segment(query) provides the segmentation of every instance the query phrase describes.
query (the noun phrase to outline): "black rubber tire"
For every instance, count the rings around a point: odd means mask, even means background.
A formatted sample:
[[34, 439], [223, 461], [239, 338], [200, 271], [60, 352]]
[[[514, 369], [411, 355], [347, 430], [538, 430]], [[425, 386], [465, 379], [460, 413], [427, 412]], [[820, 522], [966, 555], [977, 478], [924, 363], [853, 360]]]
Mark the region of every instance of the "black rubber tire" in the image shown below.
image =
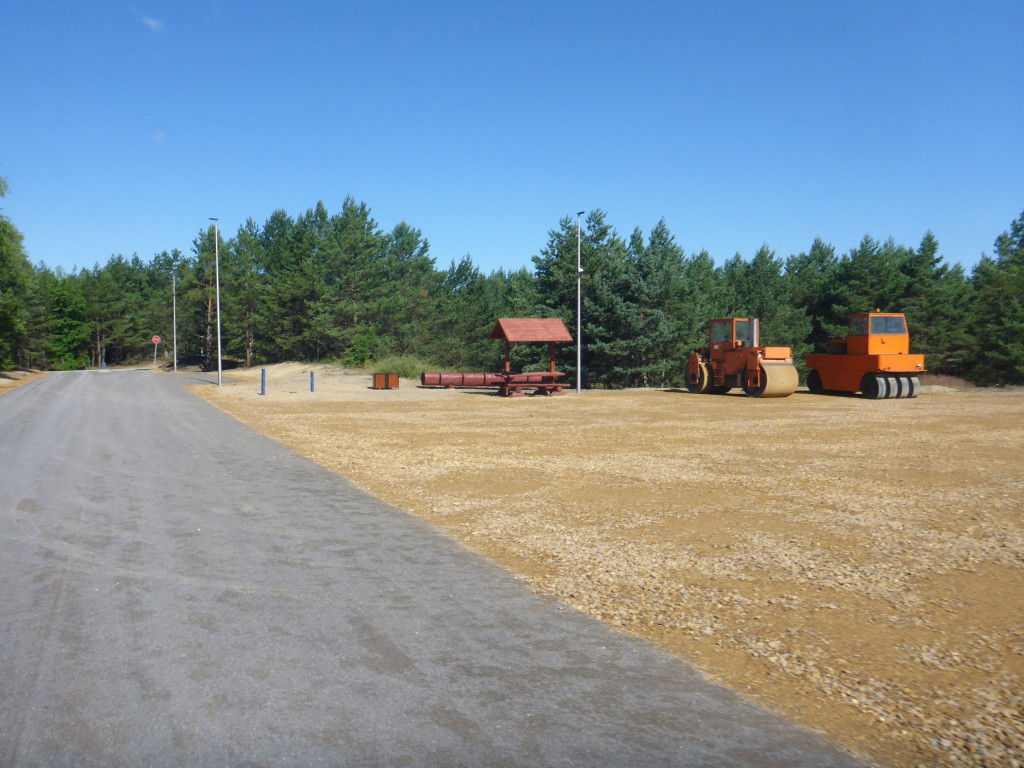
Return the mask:
[[818, 395], [824, 394], [825, 391], [821, 381], [820, 375], [816, 369], [809, 369], [807, 376], [807, 388], [810, 393]]
[[745, 369], [739, 372], [739, 380], [744, 393], [748, 397], [757, 398], [761, 396], [764, 391], [766, 383], [763, 373], [761, 377], [762, 381], [761, 385], [757, 387], [749, 387], [747, 383], [748, 379], [748, 371]]
[[904, 396], [911, 399], [919, 397], [921, 390], [921, 384], [919, 379], [916, 375], [909, 377], [909, 393]]
[[887, 380], [884, 376], [876, 374], [865, 374], [862, 380], [860, 389], [864, 397], [868, 399], [885, 399], [888, 395], [889, 389]]

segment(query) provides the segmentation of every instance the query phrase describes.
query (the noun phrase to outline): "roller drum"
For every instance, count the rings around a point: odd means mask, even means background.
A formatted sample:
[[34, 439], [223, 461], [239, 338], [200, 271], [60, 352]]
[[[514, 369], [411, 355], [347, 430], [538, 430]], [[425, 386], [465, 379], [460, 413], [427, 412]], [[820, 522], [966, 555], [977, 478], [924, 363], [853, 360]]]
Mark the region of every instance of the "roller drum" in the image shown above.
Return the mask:
[[688, 391], [692, 394], [702, 394], [708, 392], [710, 383], [712, 380], [710, 365], [705, 362], [699, 362], [695, 380], [688, 379], [687, 386]]
[[743, 388], [747, 396], [760, 398], [781, 397], [788, 397], [794, 393], [799, 383], [799, 375], [794, 365], [787, 363], [761, 363], [761, 384], [757, 387], [750, 387], [746, 385], [746, 376], [743, 374]]

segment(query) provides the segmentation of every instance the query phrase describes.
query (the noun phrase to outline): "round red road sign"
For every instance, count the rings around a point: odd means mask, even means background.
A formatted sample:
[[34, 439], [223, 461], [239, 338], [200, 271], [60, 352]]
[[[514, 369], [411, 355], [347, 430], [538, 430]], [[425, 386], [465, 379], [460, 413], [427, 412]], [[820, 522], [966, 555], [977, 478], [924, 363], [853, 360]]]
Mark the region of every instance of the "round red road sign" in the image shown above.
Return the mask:
[[154, 344], [158, 344], [161, 342], [161, 338], [159, 335], [155, 335], [154, 337], [153, 335], [152, 341]]

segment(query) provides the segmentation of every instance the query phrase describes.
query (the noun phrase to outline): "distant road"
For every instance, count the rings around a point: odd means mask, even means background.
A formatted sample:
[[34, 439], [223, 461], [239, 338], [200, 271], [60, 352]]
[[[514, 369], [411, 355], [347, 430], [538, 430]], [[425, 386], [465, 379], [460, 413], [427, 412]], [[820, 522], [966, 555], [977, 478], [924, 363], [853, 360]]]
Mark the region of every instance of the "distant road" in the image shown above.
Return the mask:
[[127, 371], [53, 374], [0, 396], [0, 766], [459, 766], [863, 766], [812, 735], [708, 682], [678, 660], [530, 592], [511, 576], [425, 525], [243, 426], [181, 389], [202, 377]]

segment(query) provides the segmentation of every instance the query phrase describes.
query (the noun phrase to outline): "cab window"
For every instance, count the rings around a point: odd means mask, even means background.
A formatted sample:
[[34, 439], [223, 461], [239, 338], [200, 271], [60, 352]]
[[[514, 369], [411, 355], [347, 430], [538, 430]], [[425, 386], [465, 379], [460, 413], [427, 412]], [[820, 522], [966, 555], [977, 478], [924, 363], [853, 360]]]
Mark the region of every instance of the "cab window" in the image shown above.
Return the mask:
[[871, 316], [871, 335], [907, 335], [904, 317], [878, 316]]
[[730, 334], [730, 327], [731, 323], [727, 322], [714, 322], [712, 325], [712, 342], [714, 343], [731, 341]]
[[738, 320], [736, 323], [736, 340], [738, 341], [751, 342], [752, 338], [751, 331], [751, 322], [748, 320]]
[[853, 317], [850, 322], [850, 328], [849, 335], [854, 336], [866, 336], [868, 333], [868, 317]]

